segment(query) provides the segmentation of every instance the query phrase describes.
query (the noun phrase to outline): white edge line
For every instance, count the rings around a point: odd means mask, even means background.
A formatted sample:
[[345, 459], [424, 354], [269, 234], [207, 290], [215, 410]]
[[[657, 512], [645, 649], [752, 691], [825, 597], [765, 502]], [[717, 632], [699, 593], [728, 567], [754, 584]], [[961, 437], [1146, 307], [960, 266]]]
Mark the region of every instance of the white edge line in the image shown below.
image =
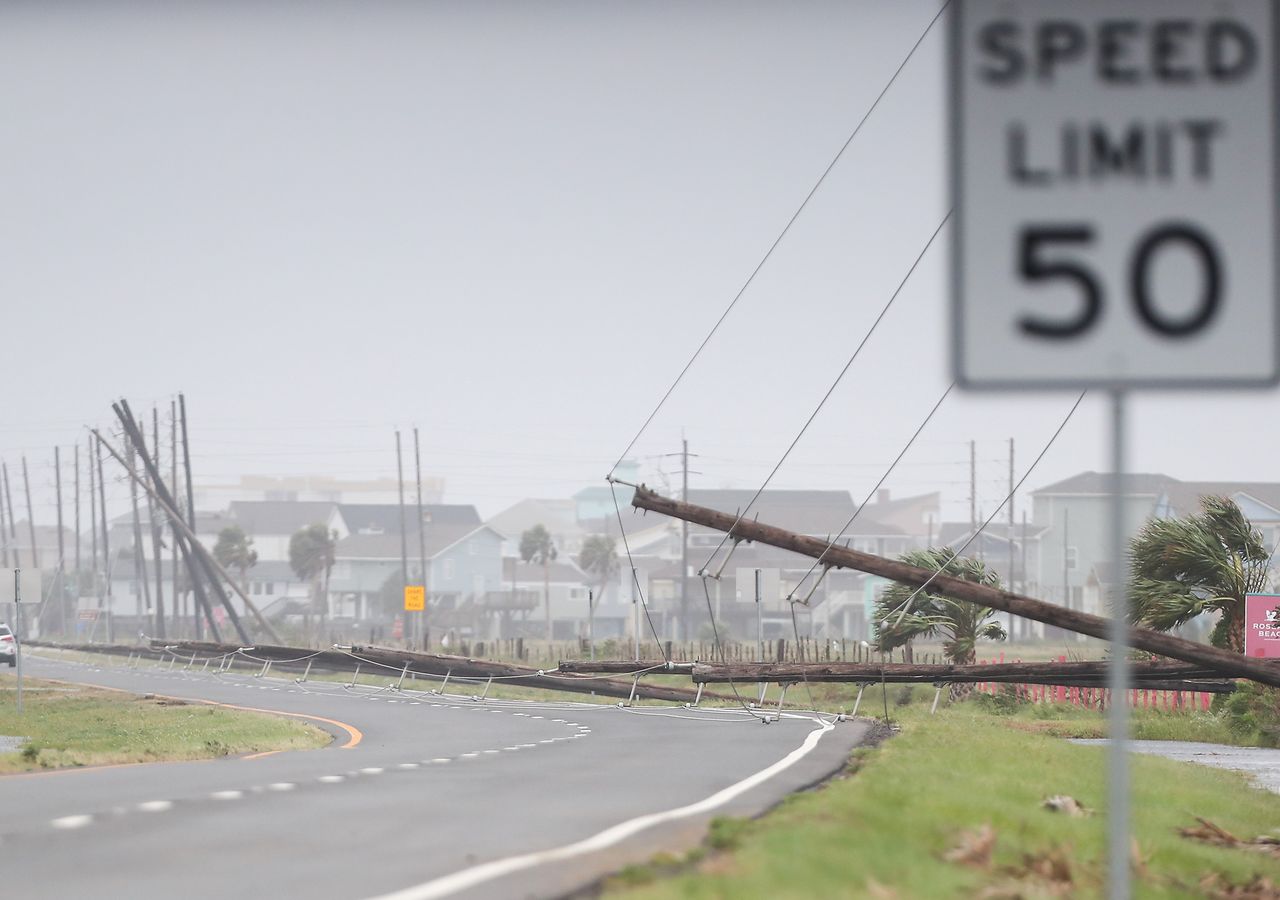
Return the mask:
[[658, 813], [648, 814], [622, 822], [581, 841], [553, 849], [491, 861], [397, 891], [368, 898], [368, 900], [434, 900], [478, 885], [484, 882], [543, 864], [564, 860], [610, 847], [641, 831], [656, 825], [705, 813], [725, 804], [787, 769], [808, 754], [825, 734], [834, 729], [833, 723], [820, 719], [820, 725], [808, 734], [801, 746], [766, 768], [696, 803]]

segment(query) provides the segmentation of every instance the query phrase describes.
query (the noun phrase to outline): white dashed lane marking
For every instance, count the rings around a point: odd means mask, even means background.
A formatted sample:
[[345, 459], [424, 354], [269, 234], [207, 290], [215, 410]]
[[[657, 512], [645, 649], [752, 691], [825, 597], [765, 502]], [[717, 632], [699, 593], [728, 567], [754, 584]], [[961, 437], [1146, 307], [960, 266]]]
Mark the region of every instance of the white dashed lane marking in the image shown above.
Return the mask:
[[137, 804], [137, 810], [145, 812], [154, 812], [167, 811], [173, 807], [172, 801], [166, 800], [156, 800], [152, 801], [148, 801]]
[[85, 814], [60, 817], [52, 820], [51, 825], [55, 828], [66, 830], [76, 829], [86, 826], [92, 822], [92, 816]]
[[240, 790], [222, 790], [213, 792], [209, 795], [212, 799], [221, 800], [225, 800], [238, 799], [244, 796], [244, 792]]

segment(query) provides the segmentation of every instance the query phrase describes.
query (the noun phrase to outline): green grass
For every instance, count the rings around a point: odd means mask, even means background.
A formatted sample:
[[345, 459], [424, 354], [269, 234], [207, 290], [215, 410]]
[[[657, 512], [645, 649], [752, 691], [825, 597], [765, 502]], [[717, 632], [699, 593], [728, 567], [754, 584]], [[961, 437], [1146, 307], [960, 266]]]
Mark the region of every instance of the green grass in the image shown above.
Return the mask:
[[[928, 898], [986, 896], [1102, 896], [1105, 816], [1071, 818], [1041, 808], [1044, 797], [1066, 793], [1092, 809], [1104, 805], [1105, 751], [1010, 727], [1010, 720], [966, 704], [948, 708], [931, 717], [923, 704], [896, 708], [894, 716], [903, 722], [903, 732], [874, 750], [858, 753], [848, 774], [811, 793], [794, 796], [760, 820], [721, 820], [713, 823], [710, 841], [681, 866], [633, 867], [608, 890], [632, 898], [686, 898], [869, 897]], [[1251, 786], [1239, 774], [1144, 756], [1133, 757], [1133, 822], [1143, 869], [1134, 877], [1138, 897], [1196, 897], [1200, 880], [1211, 872], [1238, 884], [1257, 874], [1280, 881], [1280, 859], [1246, 851], [1218, 848], [1180, 837], [1176, 830], [1203, 817], [1247, 839], [1280, 828], [1280, 800]], [[985, 826], [995, 830], [994, 852], [989, 867], [972, 867], [942, 859], [964, 834]], [[1057, 885], [1028, 874], [1027, 860], [1057, 857], [1071, 880]]]
[[0, 773], [94, 765], [200, 759], [273, 750], [312, 749], [330, 742], [329, 734], [300, 720], [70, 684], [24, 678], [24, 711], [19, 715], [16, 706], [16, 678], [11, 675], [0, 676], [0, 734], [28, 738], [19, 752], [0, 754]]

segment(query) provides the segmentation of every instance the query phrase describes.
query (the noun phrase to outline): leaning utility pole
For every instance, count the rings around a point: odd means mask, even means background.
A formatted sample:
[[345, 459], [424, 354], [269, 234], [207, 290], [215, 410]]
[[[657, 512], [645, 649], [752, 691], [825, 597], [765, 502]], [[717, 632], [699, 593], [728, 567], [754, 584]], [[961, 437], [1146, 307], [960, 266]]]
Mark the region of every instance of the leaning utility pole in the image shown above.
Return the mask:
[[[250, 639], [224, 587], [224, 582], [239, 596], [246, 610], [254, 616], [265, 633], [273, 640], [280, 640], [274, 629], [235, 581], [217, 561], [206, 547], [200, 542], [194, 529], [184, 526], [185, 536], [190, 542], [190, 552], [186, 554], [189, 563], [193, 560], [201, 567], [209, 585], [241, 640], [249, 644]], [[174, 500], [156, 470], [152, 468], [151, 460], [143, 451], [142, 460], [148, 469], [149, 481], [138, 483], [156, 498], [170, 515], [177, 515]], [[112, 407], [124, 427], [127, 436], [136, 448], [143, 446], [142, 434], [127, 401], [122, 399]], [[108, 445], [108, 450], [119, 460], [120, 456]], [[213, 629], [213, 619], [210, 614], [209, 623]]]
[[[745, 540], [777, 547], [817, 559], [833, 568], [851, 568], [920, 589], [928, 586], [930, 592], [994, 609], [1105, 640], [1111, 624], [1107, 618], [1059, 606], [953, 576], [866, 553], [751, 520], [745, 520], [711, 509], [663, 497], [643, 486], [637, 486], [631, 505], [727, 533], [735, 543]], [[1280, 687], [1280, 669], [1266, 660], [1251, 658], [1142, 627], [1132, 627], [1129, 645], [1138, 649], [1203, 666], [1223, 675], [1248, 678], [1263, 684]]]
[[55, 480], [56, 516], [58, 546], [58, 562], [55, 574], [57, 605], [60, 633], [65, 635], [66, 629], [65, 550], [61, 477], [60, 448], [55, 444], [54, 450]]
[[[187, 416], [184, 395], [179, 392], [178, 399], [184, 464], [187, 505], [186, 512], [186, 523], [192, 532], [196, 531], [196, 516], [191, 469]], [[202, 607], [212, 631], [216, 636], [216, 627], [207, 598], [201, 601], [204, 592], [195, 566], [189, 566], [188, 572], [193, 594]], [[200, 615], [196, 613], [194, 617], [196, 640], [203, 640], [203, 628]]]
[[[162, 554], [162, 530], [153, 496], [148, 492], [147, 497], [148, 513], [152, 539], [156, 594], [155, 613], [155, 633], [157, 638], [164, 639], [166, 635], [163, 591]], [[152, 448], [153, 456], [151, 470], [158, 473], [160, 464], [160, 440], [157, 408], [153, 404], [153, 441]]]
[[152, 613], [151, 605], [150, 590], [146, 565], [138, 503], [137, 485], [136, 456], [140, 453], [145, 454], [145, 448], [137, 447], [130, 441], [127, 459], [127, 468], [130, 480], [130, 487], [134, 552], [134, 585], [136, 605], [136, 616], [141, 624], [144, 614], [148, 616]]
[[420, 567], [424, 597], [424, 608], [418, 617], [419, 623], [418, 636], [423, 650], [429, 645], [429, 626], [428, 613], [429, 605], [427, 597], [428, 587], [424, 510], [422, 496], [422, 482], [419, 440], [419, 430], [415, 425], [414, 432], [414, 443], [417, 498], [417, 513]]
[[[398, 481], [398, 500], [399, 510], [402, 588], [401, 595], [402, 600], [401, 605], [403, 610], [403, 598], [408, 585], [406, 517], [404, 495], [404, 483], [401, 446], [401, 431], [396, 430], [395, 435]], [[402, 636], [411, 644], [411, 624], [408, 611], [402, 611], [403, 623]]]
[[40, 570], [39, 554], [34, 519], [32, 499], [26, 457], [22, 456], [22, 463], [24, 486], [28, 516], [28, 527], [31, 545], [31, 565], [33, 569]]

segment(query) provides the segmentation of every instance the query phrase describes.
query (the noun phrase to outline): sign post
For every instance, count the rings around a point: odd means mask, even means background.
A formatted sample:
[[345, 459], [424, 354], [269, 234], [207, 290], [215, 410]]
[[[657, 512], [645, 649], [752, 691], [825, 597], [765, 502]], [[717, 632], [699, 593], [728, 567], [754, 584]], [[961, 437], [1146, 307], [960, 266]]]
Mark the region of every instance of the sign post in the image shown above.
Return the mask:
[[19, 714], [23, 713], [23, 658], [24, 654], [21, 643], [22, 625], [21, 596], [21, 570], [15, 567], [14, 572], [15, 623], [12, 630], [14, 635], [15, 645], [16, 683], [16, 707]]
[[957, 217], [953, 248], [952, 359], [957, 382], [970, 389], [1104, 389], [1111, 397], [1111, 548], [1121, 581], [1112, 608], [1108, 837], [1110, 898], [1129, 897], [1128, 758], [1128, 689], [1124, 496], [1126, 394], [1134, 388], [1264, 387], [1274, 385], [1280, 372], [1280, 309], [1277, 304], [1276, 18], [1270, 0], [1238, 0], [1222, 5], [1189, 0], [1083, 0], [1069, 5], [991, 0], [959, 0], [951, 20], [952, 186]]
[[404, 587], [404, 611], [421, 612], [425, 609], [425, 587], [421, 585], [408, 585]]

